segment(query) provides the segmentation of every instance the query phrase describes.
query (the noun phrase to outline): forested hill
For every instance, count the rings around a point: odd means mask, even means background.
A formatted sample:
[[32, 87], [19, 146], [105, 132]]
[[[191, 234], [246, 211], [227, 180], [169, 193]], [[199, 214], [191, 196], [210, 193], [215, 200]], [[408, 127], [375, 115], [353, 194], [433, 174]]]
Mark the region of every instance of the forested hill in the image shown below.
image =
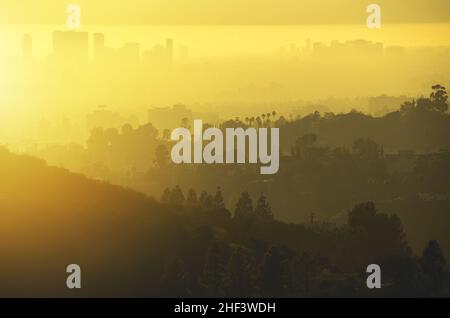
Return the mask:
[[[101, 181], [95, 181], [80, 174], [72, 173], [64, 169], [50, 166], [43, 160], [28, 156], [12, 154], [4, 148], [0, 148], [0, 190], [2, 206], [6, 208], [5, 204], [13, 204], [24, 211], [40, 208], [45, 209], [46, 214], [56, 213], [60, 215], [69, 215], [73, 213], [89, 214], [95, 210], [96, 214], [115, 213], [140, 209], [147, 206], [155, 206], [155, 201], [135, 191]], [[36, 211], [29, 217], [37, 217], [41, 211]]]
[[[133, 263], [134, 251], [130, 251], [140, 240], [137, 236], [146, 233], [145, 227], [151, 229], [155, 220], [162, 218], [158, 216], [157, 202], [139, 193], [103, 182], [91, 180], [82, 175], [71, 173], [61, 168], [49, 167], [44, 161], [30, 157], [13, 154], [0, 147], [0, 268], [0, 296], [57, 295], [66, 292], [65, 286], [66, 266], [73, 263], [85, 266], [85, 283], [83, 295], [89, 294], [96, 280], [91, 275], [99, 276], [114, 284], [114, 279], [108, 279], [108, 273], [119, 274], [121, 270]], [[95, 288], [97, 294], [109, 286]]]
[[[289, 152], [289, 146], [295, 144], [297, 138], [309, 133], [313, 133], [319, 136], [323, 146], [333, 147], [342, 146], [351, 146], [357, 138], [370, 139], [383, 146], [387, 152], [396, 152], [400, 150], [410, 150], [418, 152], [432, 152], [450, 148], [450, 115], [445, 112], [435, 110], [430, 107], [411, 105], [407, 103], [398, 111], [392, 112], [382, 117], [375, 117], [357, 112], [351, 112], [347, 114], [335, 114], [331, 113], [323, 114], [315, 113], [295, 121], [289, 122], [282, 126], [281, 143], [285, 152]], [[429, 99], [418, 99], [419, 105], [429, 102]]]
[[[370, 202], [359, 204], [349, 211], [347, 223], [341, 226], [313, 221], [309, 224], [288, 224], [275, 220], [269, 203], [263, 194], [253, 203], [253, 198], [246, 192], [242, 193], [232, 214], [225, 206], [220, 188], [213, 194], [203, 191], [199, 196], [192, 190], [184, 194], [179, 187], [167, 189], [159, 202], [133, 191], [89, 179], [62, 169], [47, 166], [43, 161], [29, 157], [12, 154], [0, 148], [0, 297], [21, 296], [112, 296], [159, 297], [163, 296], [256, 297], [371, 296], [448, 295], [449, 286], [446, 262], [438, 241], [429, 241], [420, 255], [413, 255], [398, 217], [377, 212], [376, 206]], [[387, 287], [377, 291], [369, 291], [365, 286], [365, 272], [367, 264], [380, 264], [383, 269], [383, 283]], [[82, 289], [70, 290], [66, 288], [66, 267], [70, 264], [81, 265]]]

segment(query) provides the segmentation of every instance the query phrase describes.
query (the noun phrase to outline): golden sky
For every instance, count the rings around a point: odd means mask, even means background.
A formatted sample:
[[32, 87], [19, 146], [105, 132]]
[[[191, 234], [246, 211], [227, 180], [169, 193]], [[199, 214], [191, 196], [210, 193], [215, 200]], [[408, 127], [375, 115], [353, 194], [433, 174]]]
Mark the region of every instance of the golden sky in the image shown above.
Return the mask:
[[76, 3], [82, 7], [83, 24], [168, 24], [172, 25], [189, 24], [199, 25], [206, 24], [331, 24], [339, 23], [343, 24], [364, 23], [367, 16], [365, 9], [369, 3], [376, 3], [382, 6], [384, 23], [411, 23], [450, 22], [450, 0], [444, 0], [130, 0], [124, 1], [110, 0], [0, 0], [0, 24], [56, 24], [65, 23], [66, 16], [65, 9], [71, 3]]

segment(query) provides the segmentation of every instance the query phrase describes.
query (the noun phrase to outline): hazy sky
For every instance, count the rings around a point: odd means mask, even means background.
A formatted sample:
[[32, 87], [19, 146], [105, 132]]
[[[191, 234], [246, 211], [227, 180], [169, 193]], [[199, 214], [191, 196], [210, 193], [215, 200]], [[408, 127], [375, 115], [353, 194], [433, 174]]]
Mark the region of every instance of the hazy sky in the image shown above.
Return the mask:
[[65, 9], [69, 3], [78, 3], [82, 9], [82, 23], [87, 24], [261, 24], [305, 24], [364, 23], [367, 16], [365, 9], [369, 3], [377, 3], [382, 7], [383, 23], [450, 22], [450, 0], [444, 0], [129, 0], [125, 1], [111, 0], [0, 0], [0, 23], [13, 24], [54, 24], [65, 23], [66, 17]]

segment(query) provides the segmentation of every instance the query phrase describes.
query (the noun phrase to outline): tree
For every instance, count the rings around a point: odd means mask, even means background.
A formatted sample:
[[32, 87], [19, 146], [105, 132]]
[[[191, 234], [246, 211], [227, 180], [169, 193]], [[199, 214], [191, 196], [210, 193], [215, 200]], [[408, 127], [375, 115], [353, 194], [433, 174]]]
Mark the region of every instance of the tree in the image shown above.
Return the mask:
[[183, 117], [181, 120], [181, 127], [189, 129], [190, 128], [189, 125], [189, 119], [187, 117]]
[[382, 158], [384, 150], [376, 143], [373, 140], [369, 139], [364, 139], [360, 138], [355, 141], [353, 145], [353, 151], [356, 156], [362, 159], [369, 160], [377, 160]]
[[270, 118], [271, 114], [272, 113], [268, 113], [266, 114], [267, 120], [266, 122], [268, 127], [270, 126], [271, 122]]
[[169, 129], [164, 129], [163, 131], [162, 138], [167, 141], [168, 140], [170, 139], [171, 133]]
[[230, 212], [226, 209], [223, 198], [221, 189], [222, 188], [218, 187], [215, 195], [212, 201], [211, 202], [212, 217], [215, 223], [218, 224], [223, 225], [227, 224], [231, 217], [231, 216]]
[[429, 278], [431, 286], [432, 291], [437, 291], [443, 286], [445, 279], [445, 271], [446, 261], [440, 246], [438, 242], [432, 239], [427, 245], [422, 255], [421, 260], [421, 267], [424, 274]]
[[180, 187], [178, 185], [171, 191], [170, 198], [170, 203], [178, 205], [182, 205], [184, 203], [185, 199], [184, 195]]
[[240, 218], [248, 216], [252, 214], [253, 210], [253, 205], [252, 200], [248, 192], [243, 192], [236, 205], [234, 217], [235, 215], [235, 218]]
[[348, 239], [347, 246], [349, 252], [352, 256], [352, 267], [359, 267], [370, 262], [377, 262], [393, 255], [408, 255], [412, 252], [405, 240], [405, 236], [400, 219], [395, 215], [389, 215], [377, 212], [374, 202], [366, 202], [355, 206], [348, 216], [348, 223], [350, 230], [350, 235]]
[[434, 105], [430, 98], [426, 98], [422, 97], [416, 99], [416, 105], [415, 109], [420, 110], [431, 111], [435, 110], [434, 107]]
[[315, 143], [317, 140], [317, 135], [310, 133], [308, 134], [306, 134], [299, 138], [298, 139], [298, 143], [303, 147], [312, 147]]
[[227, 293], [235, 297], [250, 297], [254, 296], [255, 286], [255, 270], [254, 265], [251, 261], [251, 255], [241, 247], [237, 247], [231, 256], [228, 266]]
[[289, 285], [292, 284], [292, 278], [290, 268], [290, 256], [287, 249], [276, 246], [272, 246], [265, 255], [262, 267], [262, 288], [263, 296], [270, 297], [283, 297], [289, 289]]
[[223, 209], [225, 208], [225, 204], [224, 203], [222, 194], [221, 189], [222, 188], [218, 187], [214, 198], [214, 205], [216, 209]]
[[133, 126], [132, 128], [131, 124], [127, 123], [122, 126], [121, 131], [122, 135], [128, 135], [132, 134], [133, 130]]
[[447, 92], [445, 87], [438, 84], [433, 86], [432, 87], [433, 91], [430, 96], [430, 99], [433, 105], [433, 108], [438, 111], [443, 113], [447, 111], [448, 109], [448, 97]]
[[224, 290], [226, 278], [227, 270], [227, 264], [230, 256], [229, 248], [226, 243], [222, 242], [213, 242], [210, 247], [206, 256], [206, 260], [202, 276], [200, 281], [208, 297], [225, 297], [225, 290]]
[[170, 203], [171, 195], [171, 190], [168, 188], [166, 188], [163, 193], [160, 199], [160, 202], [165, 203]]
[[188, 205], [192, 206], [196, 206], [198, 203], [197, 195], [194, 189], [192, 189], [192, 188], [188, 190], [187, 198], [186, 201]]
[[208, 197], [208, 193], [204, 190], [203, 190], [200, 195], [199, 200], [200, 205], [203, 207], [207, 206], [206, 205], [207, 197]]
[[182, 297], [180, 296], [188, 297], [188, 285], [187, 277], [183, 262], [180, 258], [174, 257], [173, 259], [169, 260], [165, 266], [164, 270], [161, 277], [161, 290], [163, 294], [167, 297]]
[[275, 126], [280, 127], [284, 126], [285, 124], [286, 126], [287, 121], [285, 117], [284, 116], [281, 116], [276, 120], [275, 125]]
[[310, 150], [316, 142], [317, 140], [317, 135], [310, 133], [297, 138], [295, 142], [295, 144], [292, 150], [292, 154], [297, 157], [303, 159], [309, 158], [308, 157], [308, 153], [309, 155]]
[[415, 109], [416, 105], [416, 101], [414, 100], [410, 101], [406, 101], [401, 105], [400, 109], [401, 111], [406, 113], [411, 111]]
[[262, 125], [262, 121], [260, 117], [259, 116], [257, 117], [256, 118], [257, 127], [261, 127]]
[[445, 87], [441, 85], [437, 84], [437, 85], [432, 86], [432, 91], [429, 98], [420, 97], [416, 100], [409, 102], [408, 101], [401, 105], [401, 111], [408, 112], [414, 110], [422, 110], [435, 111], [443, 113], [448, 110], [448, 95]]
[[162, 144], [155, 148], [155, 161], [156, 165], [160, 168], [163, 168], [167, 166], [169, 162], [170, 158], [169, 156], [169, 152], [166, 146]]
[[267, 219], [273, 219], [273, 215], [270, 207], [263, 193], [261, 193], [256, 206], [255, 210], [255, 214], [262, 218]]

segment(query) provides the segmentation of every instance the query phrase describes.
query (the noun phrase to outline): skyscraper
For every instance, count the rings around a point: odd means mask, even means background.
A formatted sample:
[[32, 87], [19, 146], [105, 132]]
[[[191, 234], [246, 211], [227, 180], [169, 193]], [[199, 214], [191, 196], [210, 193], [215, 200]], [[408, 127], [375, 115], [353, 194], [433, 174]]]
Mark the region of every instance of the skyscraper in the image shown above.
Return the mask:
[[102, 33], [94, 33], [93, 38], [93, 49], [94, 59], [97, 64], [105, 59], [105, 53], [106, 49], [105, 44], [105, 35]]
[[134, 65], [134, 66], [139, 64], [140, 62], [140, 44], [138, 43], [125, 43], [123, 47], [122, 47], [117, 50], [117, 54], [118, 60], [122, 62], [122, 65], [127, 65], [131, 66]]
[[173, 60], [174, 51], [173, 46], [173, 39], [166, 39], [166, 44], [167, 58], [169, 62], [172, 62]]
[[183, 45], [179, 46], [179, 56], [180, 60], [185, 61], [189, 58], [189, 47], [186, 45]]
[[24, 34], [23, 39], [23, 58], [26, 63], [30, 62], [32, 59], [32, 39], [31, 34]]
[[72, 63], [87, 63], [89, 59], [89, 51], [88, 34], [87, 32], [67, 31], [55, 31], [53, 34], [53, 51], [55, 59], [59, 62]]

